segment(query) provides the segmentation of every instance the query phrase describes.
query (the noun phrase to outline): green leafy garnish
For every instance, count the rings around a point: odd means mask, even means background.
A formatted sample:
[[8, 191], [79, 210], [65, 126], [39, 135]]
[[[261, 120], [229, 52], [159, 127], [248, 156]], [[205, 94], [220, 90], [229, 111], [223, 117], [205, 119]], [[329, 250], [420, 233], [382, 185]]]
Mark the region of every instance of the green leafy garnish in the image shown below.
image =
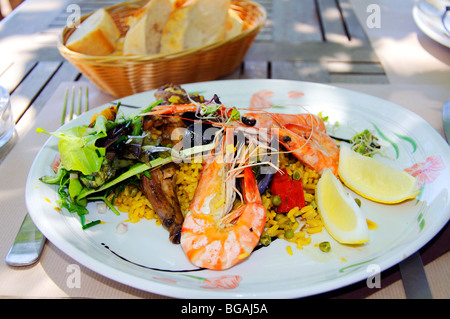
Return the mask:
[[319, 111], [317, 115], [321, 118], [323, 122], [327, 122], [329, 118], [329, 116], [327, 116], [323, 115], [323, 111]]
[[374, 154], [378, 152], [381, 147], [378, 142], [378, 138], [372, 134], [369, 130], [366, 129], [362, 132], [357, 134], [350, 139], [351, 148], [355, 151], [366, 156], [373, 157]]
[[96, 118], [95, 126], [91, 128], [87, 126], [79, 126], [54, 132], [48, 132], [41, 128], [37, 128], [37, 133], [43, 133], [54, 136], [59, 138], [60, 140], [58, 145], [61, 157], [61, 161], [64, 165], [65, 169], [82, 172], [85, 175], [89, 175], [100, 170], [105, 154], [105, 148], [100, 148], [95, 146], [95, 142], [100, 138], [107, 136], [106, 127], [106, 118], [101, 115]]
[[231, 113], [231, 114], [230, 118], [235, 120], [239, 120], [240, 118], [240, 114], [238, 110], [237, 109], [233, 109]]

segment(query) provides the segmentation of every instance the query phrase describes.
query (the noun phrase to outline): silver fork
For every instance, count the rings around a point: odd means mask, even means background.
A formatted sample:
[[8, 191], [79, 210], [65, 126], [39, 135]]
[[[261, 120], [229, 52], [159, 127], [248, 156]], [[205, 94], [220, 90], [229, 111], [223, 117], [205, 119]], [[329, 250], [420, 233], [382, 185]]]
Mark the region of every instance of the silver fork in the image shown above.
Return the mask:
[[[70, 111], [68, 119], [66, 119], [67, 106], [69, 89], [67, 87], [65, 92], [63, 108], [61, 120], [61, 125], [65, 124], [67, 120], [68, 121], [72, 120], [73, 118], [74, 113], [75, 109], [75, 86], [72, 86], [71, 91]], [[78, 89], [78, 94], [77, 105], [78, 103], [77, 111], [76, 115], [79, 116], [84, 110], [84, 112], [88, 110], [89, 109], [88, 100], [88, 90], [87, 86], [85, 89], [84, 96], [85, 106], [84, 104], [84, 108], [82, 111], [82, 101], [83, 91], [81, 85]]]
[[[17, 267], [22, 266], [28, 266], [33, 264], [38, 261], [41, 255], [46, 239], [32, 221], [28, 213], [27, 213], [17, 234], [15, 240], [6, 256], [5, 261], [8, 265]], [[62, 114], [61, 119], [61, 125], [73, 119], [75, 108], [75, 87], [72, 86], [70, 104], [70, 111], [67, 118], [66, 118], [69, 89], [66, 89], [65, 94]], [[88, 100], [88, 88], [86, 87], [84, 94], [84, 108], [82, 108], [82, 98], [83, 94], [81, 86], [80, 88], [79, 86], [77, 104], [78, 102], [78, 107], [76, 111], [76, 115], [79, 116], [83, 111], [87, 111], [89, 109]]]

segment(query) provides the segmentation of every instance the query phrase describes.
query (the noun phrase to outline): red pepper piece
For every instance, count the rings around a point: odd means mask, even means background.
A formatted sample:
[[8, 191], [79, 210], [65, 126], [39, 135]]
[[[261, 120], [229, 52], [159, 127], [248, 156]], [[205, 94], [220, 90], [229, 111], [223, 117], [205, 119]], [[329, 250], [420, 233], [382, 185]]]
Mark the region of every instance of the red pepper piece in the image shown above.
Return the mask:
[[278, 206], [276, 208], [277, 213], [285, 213], [289, 212], [292, 208], [297, 207], [301, 208], [305, 206], [305, 201], [304, 197], [302, 181], [300, 180], [294, 180], [290, 178], [285, 169], [283, 169], [282, 172], [276, 172], [272, 180], [271, 189], [272, 196], [280, 196], [281, 200], [281, 204]]

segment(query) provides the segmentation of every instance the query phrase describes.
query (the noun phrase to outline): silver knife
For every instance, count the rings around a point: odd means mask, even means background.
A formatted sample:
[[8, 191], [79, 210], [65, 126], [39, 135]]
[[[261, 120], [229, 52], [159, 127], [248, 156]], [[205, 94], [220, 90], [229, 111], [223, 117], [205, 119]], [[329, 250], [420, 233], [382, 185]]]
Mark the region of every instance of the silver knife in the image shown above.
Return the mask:
[[418, 251], [399, 263], [399, 267], [402, 279], [402, 281], [405, 293], [407, 299], [433, 299], [432, 295], [427, 278], [425, 273], [423, 263], [419, 251]]
[[39, 259], [44, 246], [46, 239], [35, 225], [27, 212], [17, 235], [5, 259], [6, 263], [11, 266], [27, 266], [33, 264]]

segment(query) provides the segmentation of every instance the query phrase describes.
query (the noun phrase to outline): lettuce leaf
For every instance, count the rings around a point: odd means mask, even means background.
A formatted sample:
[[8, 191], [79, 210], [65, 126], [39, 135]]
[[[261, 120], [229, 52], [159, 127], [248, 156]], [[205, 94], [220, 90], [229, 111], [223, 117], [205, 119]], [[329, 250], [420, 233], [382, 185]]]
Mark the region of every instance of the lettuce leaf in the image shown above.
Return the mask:
[[[78, 198], [82, 199], [90, 195], [107, 189], [131, 177], [144, 172], [157, 165], [150, 162], [149, 164], [145, 163], [137, 163], [133, 165], [125, 172], [120, 175], [116, 178], [104, 184], [100, 187], [96, 189], [90, 189], [84, 188], [80, 194]], [[170, 158], [162, 159], [159, 158], [153, 161], [158, 162], [159, 166], [170, 162], [172, 158], [168, 157]]]
[[105, 156], [105, 148], [100, 148], [95, 146], [95, 142], [100, 138], [107, 136], [106, 127], [106, 118], [101, 115], [96, 118], [95, 126], [91, 128], [87, 126], [79, 126], [53, 132], [48, 132], [41, 128], [37, 128], [37, 133], [43, 133], [54, 136], [60, 139], [58, 146], [61, 157], [61, 162], [66, 169], [69, 170], [79, 171], [85, 175], [89, 175], [100, 170], [100, 168]]
[[144, 172], [150, 169], [167, 164], [173, 161], [181, 162], [181, 159], [187, 158], [195, 154], [207, 151], [211, 151], [215, 147], [214, 143], [204, 145], [199, 145], [192, 148], [186, 149], [179, 152], [173, 150], [173, 155], [165, 158], [160, 157], [146, 163], [137, 163], [129, 167], [129, 169], [114, 179], [104, 184], [100, 187], [96, 189], [90, 189], [84, 188], [80, 195], [78, 195], [79, 200], [90, 195], [107, 189], [131, 177]]

